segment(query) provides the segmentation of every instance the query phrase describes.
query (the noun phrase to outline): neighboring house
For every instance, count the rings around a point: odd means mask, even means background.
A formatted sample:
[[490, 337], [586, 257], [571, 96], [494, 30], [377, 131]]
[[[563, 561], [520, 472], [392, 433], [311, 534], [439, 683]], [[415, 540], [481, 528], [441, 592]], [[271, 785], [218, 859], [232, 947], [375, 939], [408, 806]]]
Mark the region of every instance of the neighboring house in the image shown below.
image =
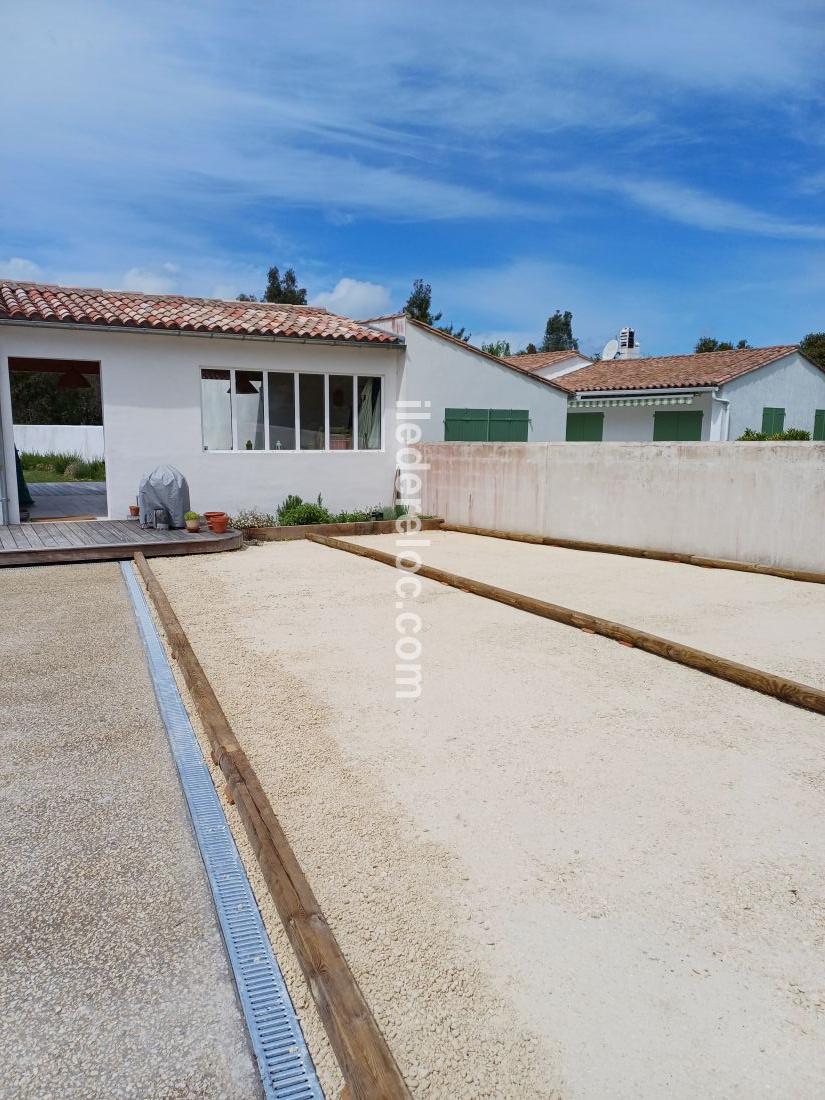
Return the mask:
[[687, 355], [601, 361], [560, 377], [555, 381], [569, 393], [566, 437], [567, 441], [723, 441], [736, 439], [748, 428], [773, 434], [787, 427], [808, 430], [813, 439], [825, 440], [825, 373], [802, 355], [794, 345]]
[[289, 492], [313, 500], [320, 492], [333, 510], [363, 508], [391, 502], [395, 483], [397, 402], [420, 401], [429, 418], [421, 421], [424, 440], [462, 439], [545, 440], [563, 439], [568, 395], [552, 383], [402, 316], [360, 324], [315, 307], [202, 299], [0, 281], [0, 433], [2, 522], [18, 522], [9, 371], [46, 371], [59, 374], [62, 386], [83, 386], [90, 375], [100, 375], [109, 517], [122, 518], [134, 501], [141, 477], [163, 462], [179, 467], [189, 482], [193, 507], [199, 510], [256, 508], [273, 511]]
[[505, 361], [512, 365], [528, 371], [536, 376], [548, 379], [556, 378], [590, 364], [591, 360], [577, 351], [565, 350], [540, 352], [507, 357]]
[[520, 357], [505, 359], [493, 356], [466, 342], [398, 312], [363, 322], [403, 339], [405, 347], [399, 393], [402, 400], [427, 402], [428, 419], [421, 421], [424, 442], [454, 441], [483, 442], [544, 442], [564, 439], [567, 395], [556, 385], [522, 363]]

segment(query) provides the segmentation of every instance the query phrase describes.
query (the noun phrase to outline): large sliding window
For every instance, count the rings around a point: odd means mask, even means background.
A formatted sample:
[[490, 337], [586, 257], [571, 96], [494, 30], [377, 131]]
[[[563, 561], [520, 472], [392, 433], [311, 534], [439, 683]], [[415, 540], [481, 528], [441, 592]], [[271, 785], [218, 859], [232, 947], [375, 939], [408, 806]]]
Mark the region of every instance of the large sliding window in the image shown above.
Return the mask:
[[203, 442], [204, 450], [221, 451], [239, 450], [308, 451], [341, 450], [358, 451], [382, 449], [382, 378], [297, 372], [203, 368], [201, 372]]

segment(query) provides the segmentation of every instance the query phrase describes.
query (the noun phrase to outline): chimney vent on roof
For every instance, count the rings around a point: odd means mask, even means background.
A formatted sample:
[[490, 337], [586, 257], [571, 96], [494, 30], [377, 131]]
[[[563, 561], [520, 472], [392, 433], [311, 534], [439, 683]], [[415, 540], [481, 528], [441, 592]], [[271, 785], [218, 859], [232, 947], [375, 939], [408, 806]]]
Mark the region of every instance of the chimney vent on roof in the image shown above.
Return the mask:
[[636, 340], [635, 330], [626, 326], [620, 331], [618, 353], [615, 358], [622, 359], [636, 359], [641, 357], [641, 350]]

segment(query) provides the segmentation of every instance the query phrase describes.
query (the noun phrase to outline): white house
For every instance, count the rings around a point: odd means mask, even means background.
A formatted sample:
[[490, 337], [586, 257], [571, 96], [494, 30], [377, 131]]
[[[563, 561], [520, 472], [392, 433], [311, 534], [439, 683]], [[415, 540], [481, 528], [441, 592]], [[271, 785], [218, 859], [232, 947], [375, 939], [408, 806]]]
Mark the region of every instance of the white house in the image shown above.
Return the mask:
[[424, 441], [545, 442], [563, 438], [566, 413], [566, 394], [557, 386], [521, 362], [521, 357], [505, 359], [490, 355], [460, 339], [407, 316], [403, 312], [364, 321], [405, 341], [399, 392], [401, 399], [426, 402], [429, 419], [424, 422]]
[[177, 466], [189, 480], [192, 503], [196, 510], [257, 508], [272, 511], [289, 492], [311, 500], [321, 493], [332, 510], [363, 508], [392, 502], [396, 467], [395, 419], [399, 401], [419, 401], [431, 417], [423, 422], [425, 439], [463, 438], [542, 441], [563, 438], [568, 395], [555, 384], [401, 316], [360, 324], [316, 308], [2, 282], [0, 286], [0, 401], [2, 522], [19, 521], [9, 372], [29, 370], [57, 372], [65, 385], [84, 385], [88, 376], [99, 374], [101, 387], [108, 515], [121, 518], [134, 501], [140, 478], [161, 462]]
[[825, 373], [802, 355], [794, 345], [674, 356], [608, 360], [594, 363], [557, 378], [555, 382], [569, 393], [565, 438], [569, 441], [723, 441], [736, 439], [748, 428], [772, 434], [791, 427], [809, 431], [812, 439], [825, 440]]
[[569, 350], [556, 350], [558, 351], [539, 352], [508, 357], [505, 361], [526, 370], [538, 377], [549, 379], [556, 378], [590, 364], [591, 360], [577, 351]]

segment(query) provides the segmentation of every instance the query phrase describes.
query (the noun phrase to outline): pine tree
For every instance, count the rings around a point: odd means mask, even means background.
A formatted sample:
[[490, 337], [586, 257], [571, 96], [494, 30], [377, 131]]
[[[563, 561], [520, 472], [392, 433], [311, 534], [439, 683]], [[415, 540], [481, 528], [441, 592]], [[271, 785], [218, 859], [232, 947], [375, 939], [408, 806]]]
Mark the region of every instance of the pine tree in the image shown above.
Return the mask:
[[565, 350], [578, 351], [578, 342], [572, 332], [572, 311], [563, 312], [556, 310], [553, 315], [549, 317], [546, 324], [544, 338], [539, 350], [543, 352]]

